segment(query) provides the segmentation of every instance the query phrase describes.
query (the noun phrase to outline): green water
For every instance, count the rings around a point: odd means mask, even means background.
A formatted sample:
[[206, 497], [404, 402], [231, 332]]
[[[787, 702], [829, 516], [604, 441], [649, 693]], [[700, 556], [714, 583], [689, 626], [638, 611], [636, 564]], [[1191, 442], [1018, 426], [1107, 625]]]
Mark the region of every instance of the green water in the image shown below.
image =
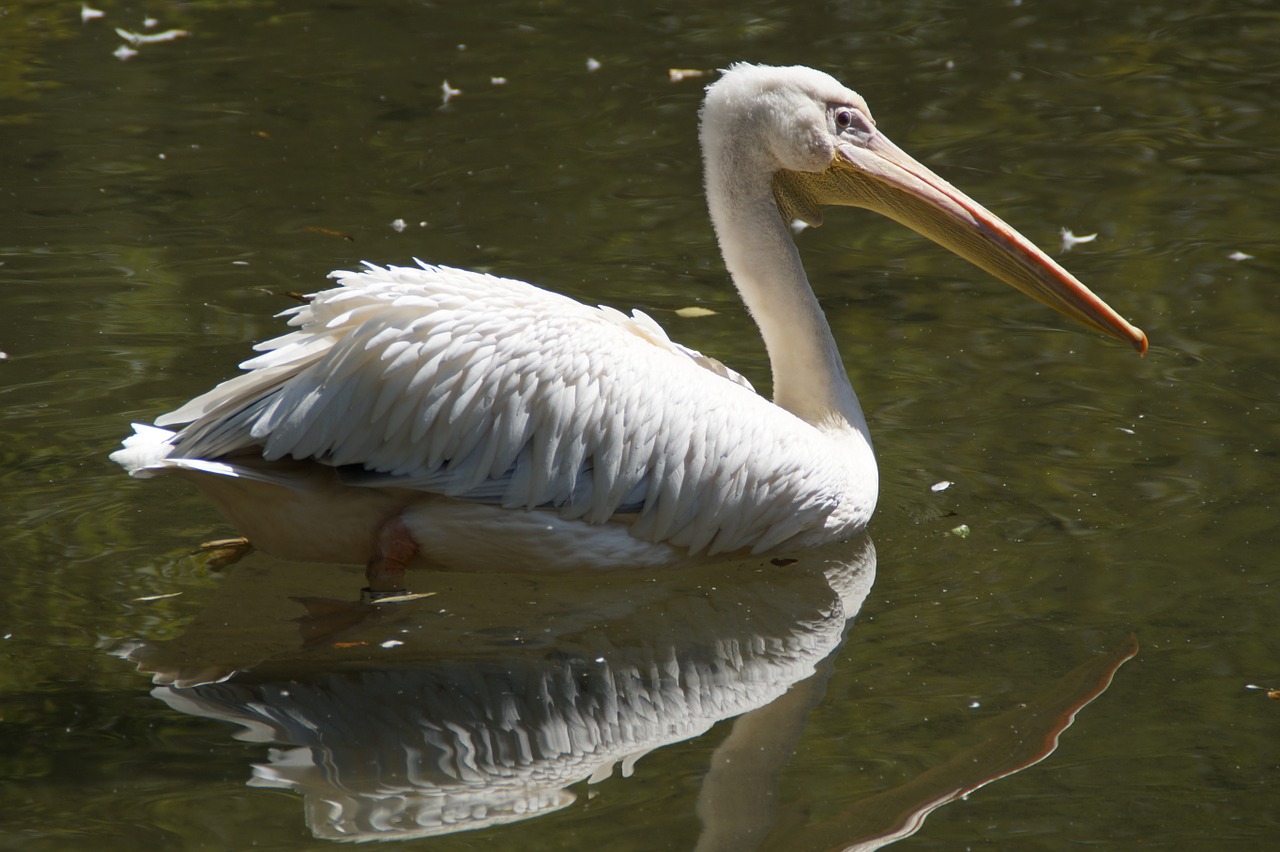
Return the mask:
[[[97, 4], [107, 16], [82, 23], [75, 3], [28, 2], [0, 8], [0, 594], [0, 847], [18, 849], [329, 849], [337, 787], [279, 780], [284, 752], [328, 763], [349, 797], [413, 770], [427, 688], [448, 692], [481, 675], [494, 690], [563, 675], [585, 706], [601, 698], [597, 658], [653, 687], [713, 666], [714, 699], [661, 736], [615, 736], [616, 756], [654, 746], [633, 768], [592, 784], [565, 768], [559, 809], [497, 827], [401, 843], [403, 849], [651, 849], [724, 848], [725, 801], [759, 803], [765, 849], [828, 848], [855, 840], [838, 817], [876, 794], [903, 789], [969, 749], [1018, 707], [1059, 690], [1060, 677], [1135, 636], [1141, 648], [1042, 761], [936, 810], [901, 849], [1264, 849], [1280, 831], [1280, 702], [1249, 686], [1279, 687], [1280, 301], [1275, 232], [1280, 216], [1280, 14], [1269, 3], [1017, 3], [703, 4], [693, 11], [650, 5], [503, 4], [190, 2]], [[738, 59], [819, 66], [862, 92], [888, 136], [1049, 250], [1151, 337], [1146, 359], [1078, 328], [895, 225], [859, 211], [834, 211], [798, 242], [870, 420], [883, 477], [873, 567], [859, 542], [800, 564], [671, 577], [562, 580], [439, 578], [434, 597], [388, 621], [295, 598], [340, 598], [361, 583], [357, 568], [287, 565], [257, 553], [220, 574], [187, 554], [195, 544], [232, 531], [182, 482], [132, 482], [105, 458], [134, 420], [155, 417], [230, 375], [252, 342], [278, 334], [287, 292], [320, 289], [330, 269], [420, 258], [522, 278], [594, 303], [645, 309], [679, 341], [717, 356], [767, 388], [764, 353], [723, 272], [701, 202], [695, 119], [704, 78], [670, 82], [668, 68], [716, 69]], [[360, 711], [330, 731], [245, 741], [225, 718], [292, 685]], [[167, 703], [127, 654], [199, 679], [244, 673]], [[177, 27], [190, 34], [118, 60], [116, 26], [150, 34]], [[769, 771], [717, 771], [743, 741]], [[395, 669], [373, 637], [405, 642], [407, 669]], [[1098, 237], [1062, 254], [1060, 228]], [[674, 314], [694, 304], [717, 312], [699, 319]], [[443, 81], [462, 92], [441, 106]]]

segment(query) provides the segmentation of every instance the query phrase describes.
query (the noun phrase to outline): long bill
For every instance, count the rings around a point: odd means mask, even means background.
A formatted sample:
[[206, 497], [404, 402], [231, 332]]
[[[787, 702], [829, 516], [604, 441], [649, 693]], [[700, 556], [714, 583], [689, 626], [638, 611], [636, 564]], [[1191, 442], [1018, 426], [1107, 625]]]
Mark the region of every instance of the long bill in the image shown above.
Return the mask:
[[1143, 355], [1148, 349], [1147, 337], [1044, 252], [1003, 221], [904, 152], [881, 133], [875, 130], [855, 142], [841, 142], [829, 167], [821, 173], [781, 171], [774, 176], [774, 194], [784, 216], [820, 225], [822, 204], [863, 207], [882, 214], [927, 237], [1026, 294], [1108, 337], [1127, 342]]

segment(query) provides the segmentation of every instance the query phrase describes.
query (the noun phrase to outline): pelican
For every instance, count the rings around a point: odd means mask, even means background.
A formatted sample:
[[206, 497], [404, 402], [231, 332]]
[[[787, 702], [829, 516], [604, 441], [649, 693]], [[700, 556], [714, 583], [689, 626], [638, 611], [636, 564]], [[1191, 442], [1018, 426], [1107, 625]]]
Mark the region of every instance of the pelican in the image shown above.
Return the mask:
[[708, 208], [728, 271], [763, 339], [772, 366], [772, 402], [718, 361], [674, 342], [644, 313], [592, 307], [516, 280], [426, 264], [333, 272], [337, 285], [284, 312], [293, 331], [256, 346], [261, 354], [239, 365], [245, 372], [147, 425], [141, 423], [112, 457], [137, 478], [172, 472], [191, 479], [259, 549], [297, 560], [364, 563], [371, 592], [397, 592], [410, 561], [457, 570], [620, 568], [657, 569], [712, 557], [796, 550], [851, 537], [866, 527], [877, 501], [878, 473], [864, 415], [791, 236], [791, 221], [821, 224], [821, 205], [863, 206], [900, 222], [1095, 331], [1146, 350], [1146, 336], [1018, 232], [898, 148], [878, 129], [863, 98], [827, 74], [808, 68], [735, 64], [707, 89], [699, 126]]

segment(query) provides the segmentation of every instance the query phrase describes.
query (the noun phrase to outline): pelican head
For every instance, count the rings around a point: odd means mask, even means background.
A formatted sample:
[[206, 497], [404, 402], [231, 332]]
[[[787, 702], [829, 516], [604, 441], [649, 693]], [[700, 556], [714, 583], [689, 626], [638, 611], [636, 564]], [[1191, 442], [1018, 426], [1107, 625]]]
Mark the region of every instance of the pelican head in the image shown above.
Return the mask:
[[[1140, 353], [1147, 351], [1147, 337], [1030, 241], [986, 209], [900, 149], [879, 130], [864, 99], [825, 73], [804, 67], [779, 68], [737, 64], [707, 90], [702, 123], [708, 185], [725, 187], [720, 175], [768, 175], [778, 212], [787, 221], [798, 219], [814, 227], [822, 223], [821, 205], [855, 206], [873, 210], [920, 233], [1037, 300], [1110, 337], [1129, 343]], [[719, 193], [710, 192], [713, 219], [717, 219], [716, 196], [732, 204], [737, 193], [727, 189]]]

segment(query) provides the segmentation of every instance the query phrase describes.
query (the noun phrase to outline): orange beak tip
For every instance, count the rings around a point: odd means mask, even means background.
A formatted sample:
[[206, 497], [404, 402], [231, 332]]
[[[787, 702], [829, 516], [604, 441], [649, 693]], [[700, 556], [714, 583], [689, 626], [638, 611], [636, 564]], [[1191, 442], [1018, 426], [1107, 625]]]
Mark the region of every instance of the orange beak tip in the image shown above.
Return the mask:
[[1148, 349], [1148, 339], [1146, 334], [1139, 329], [1135, 329], [1137, 336], [1133, 341], [1133, 345], [1140, 356], [1146, 356]]

